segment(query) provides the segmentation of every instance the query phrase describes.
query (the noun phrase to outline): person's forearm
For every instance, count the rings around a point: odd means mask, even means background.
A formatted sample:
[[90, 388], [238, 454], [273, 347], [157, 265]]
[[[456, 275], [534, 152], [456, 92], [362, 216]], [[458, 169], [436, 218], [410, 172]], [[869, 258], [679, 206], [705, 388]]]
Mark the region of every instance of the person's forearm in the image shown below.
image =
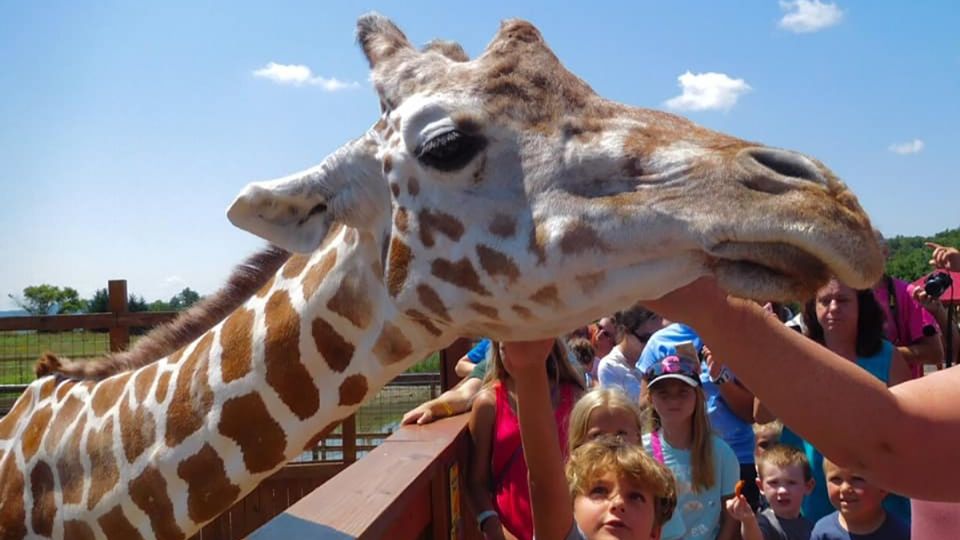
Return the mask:
[[753, 408], [754, 396], [751, 392], [734, 381], [731, 380], [727, 382], [719, 385], [720, 394], [727, 406], [738, 418], [747, 423], [753, 423]]
[[742, 540], [764, 540], [762, 533], [757, 522], [756, 517], [752, 519], [746, 519], [740, 522], [740, 531]]
[[[721, 355], [747, 387], [752, 389], [760, 400], [780, 417], [783, 422], [839, 463], [854, 464], [879, 478], [891, 469], [901, 469], [905, 459], [895, 453], [914, 443], [891, 438], [893, 427], [906, 428], [911, 421], [885, 386], [866, 371], [771, 319], [757, 307], [745, 301], [726, 299], [730, 309], [719, 307], [716, 313], [706, 308], [691, 324], [717, 355]], [[751, 328], [750, 339], [744, 339], [743, 328]]]
[[725, 512], [721, 511], [720, 518], [720, 529], [716, 540], [737, 540], [739, 535], [739, 523], [733, 519]]
[[943, 361], [943, 347], [941, 343], [939, 335], [922, 338], [920, 342], [906, 346], [898, 346], [897, 348], [904, 359], [907, 363], [912, 365], [921, 364], [937, 364]]

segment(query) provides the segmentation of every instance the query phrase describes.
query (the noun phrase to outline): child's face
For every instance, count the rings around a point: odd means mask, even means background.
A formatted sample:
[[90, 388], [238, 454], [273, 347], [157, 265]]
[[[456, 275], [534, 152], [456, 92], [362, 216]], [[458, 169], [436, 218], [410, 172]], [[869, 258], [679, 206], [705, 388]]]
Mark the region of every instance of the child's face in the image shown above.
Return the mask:
[[831, 463], [824, 464], [829, 499], [834, 507], [838, 509], [844, 517], [851, 521], [862, 520], [875, 517], [878, 512], [883, 512], [881, 504], [887, 492], [871, 484], [851, 470], [835, 466]]
[[765, 430], [759, 431], [755, 434], [755, 458], [757, 458], [772, 446], [779, 442], [779, 435], [776, 431], [770, 430]]
[[607, 407], [597, 407], [589, 414], [586, 437], [591, 440], [604, 435], [621, 437], [625, 441], [638, 444], [641, 440], [641, 433], [636, 416], [632, 411], [619, 408]]
[[811, 492], [814, 486], [814, 480], [805, 481], [802, 467], [796, 465], [784, 467], [766, 463], [761, 469], [760, 489], [766, 499], [777, 516], [791, 519], [799, 516], [803, 498]]
[[660, 417], [663, 423], [681, 422], [686, 421], [693, 415], [696, 404], [696, 390], [685, 382], [675, 379], [667, 379], [655, 383], [649, 388], [652, 405]]
[[649, 490], [643, 489], [627, 478], [616, 476], [613, 472], [609, 472], [594, 480], [583, 495], [576, 496], [574, 502], [574, 517], [578, 525], [589, 540], [605, 540], [610, 539], [631, 540], [657, 538], [659, 531], [653, 531], [655, 510], [654, 497]]

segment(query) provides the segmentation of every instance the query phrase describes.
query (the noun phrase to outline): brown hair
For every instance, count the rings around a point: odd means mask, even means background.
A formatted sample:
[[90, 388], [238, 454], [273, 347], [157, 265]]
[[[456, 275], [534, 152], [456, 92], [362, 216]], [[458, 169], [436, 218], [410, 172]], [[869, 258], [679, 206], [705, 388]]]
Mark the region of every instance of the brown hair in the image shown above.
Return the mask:
[[783, 444], [777, 444], [766, 450], [763, 454], [758, 457], [757, 466], [757, 471], [762, 481], [764, 474], [764, 466], [769, 465], [781, 468], [793, 466], [797, 466], [802, 469], [805, 481], [809, 481], [813, 478], [811, 466], [808, 459], [804, 451], [794, 446]]
[[643, 488], [651, 491], [654, 498], [654, 527], [658, 528], [668, 521], [672, 515], [677, 502], [675, 481], [671, 471], [648, 454], [641, 445], [626, 442], [614, 437], [598, 437], [573, 450], [565, 470], [569, 490], [573, 498], [586, 495], [596, 480], [604, 474], [611, 472], [619, 478], [625, 478]]
[[[546, 366], [552, 385], [558, 385], [561, 381], [573, 384], [585, 391], [585, 376], [571, 360], [571, 356], [565, 343], [558, 337], [554, 342], [546, 361]], [[483, 381], [483, 387], [488, 387], [498, 381], [507, 381], [510, 377], [504, 365], [500, 352], [499, 343], [495, 341], [491, 343], [492, 363], [489, 367]]]

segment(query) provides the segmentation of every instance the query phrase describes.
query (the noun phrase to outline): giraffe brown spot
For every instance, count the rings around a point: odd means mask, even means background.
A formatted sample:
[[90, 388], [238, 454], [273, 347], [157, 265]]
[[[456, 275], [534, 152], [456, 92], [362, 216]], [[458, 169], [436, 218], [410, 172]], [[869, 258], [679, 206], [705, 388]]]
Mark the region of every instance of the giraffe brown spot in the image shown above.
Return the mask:
[[556, 286], [552, 285], [548, 285], [540, 289], [531, 296], [529, 299], [539, 304], [557, 308], [562, 306], [558, 296], [558, 290]]
[[126, 459], [129, 463], [133, 463], [145, 450], [155, 443], [155, 422], [153, 414], [146, 407], [140, 406], [131, 409], [127, 399], [122, 399], [119, 414], [119, 422], [123, 447]]
[[47, 429], [47, 433], [44, 444], [45, 449], [48, 454], [53, 454], [58, 447], [67, 429], [75, 419], [83, 404], [81, 400], [73, 396], [69, 396], [63, 403], [57, 411]]
[[496, 213], [489, 226], [489, 231], [496, 236], [503, 238], [511, 238], [516, 232], [516, 221], [511, 215], [500, 213]]
[[404, 233], [408, 232], [409, 228], [409, 215], [407, 209], [403, 207], [398, 207], [394, 214], [394, 223], [396, 228], [400, 231]]
[[167, 414], [165, 439], [168, 446], [175, 447], [193, 433], [202, 427], [204, 420], [212, 405], [213, 395], [208, 384], [207, 370], [210, 350], [213, 339], [213, 332], [208, 332], [201, 339], [179, 370]]
[[286, 291], [278, 290], [269, 298], [265, 309], [266, 335], [264, 339], [264, 363], [266, 367], [266, 381], [277, 393], [283, 402], [302, 420], [312, 416], [319, 407], [319, 394], [310, 374], [301, 361], [299, 346], [300, 332], [300, 316], [293, 308]]
[[373, 346], [373, 351], [381, 363], [388, 365], [402, 360], [411, 354], [413, 351], [412, 345], [399, 328], [385, 321], [381, 333]]
[[97, 383], [91, 402], [91, 408], [95, 415], [100, 416], [104, 415], [115, 405], [123, 390], [126, 383], [131, 376], [131, 372], [127, 372], [106, 379]]
[[546, 229], [539, 224], [538, 224], [531, 230], [528, 247], [528, 250], [536, 256], [538, 261], [538, 265], [543, 265], [546, 260], [545, 243], [547, 234]]
[[407, 186], [408, 194], [415, 197], [419, 194], [420, 190], [420, 185], [418, 179], [412, 176], [408, 179]]
[[316, 447], [326, 436], [332, 432], [344, 421], [342, 420], [335, 420], [329, 424], [309, 440], [304, 447], [304, 451], [309, 451]]
[[59, 403], [69, 394], [71, 389], [77, 384], [75, 381], [65, 381], [59, 385], [56, 392], [56, 399]]
[[499, 319], [498, 311], [496, 308], [475, 302], [471, 302], [469, 305], [470, 308], [484, 316], [493, 319]]
[[393, 161], [391, 155], [386, 155], [383, 159], [382, 168], [384, 176], [389, 175], [393, 168]]
[[302, 254], [296, 254], [291, 256], [287, 263], [283, 266], [281, 274], [283, 278], [290, 279], [299, 276], [310, 260], [310, 255]]
[[439, 295], [433, 288], [425, 284], [420, 284], [417, 288], [418, 298], [421, 304], [437, 316], [450, 323], [451, 319], [447, 309]]
[[582, 289], [583, 293], [589, 295], [599, 287], [603, 282], [605, 275], [604, 270], [592, 273], [576, 276], [576, 280]]
[[282, 428], [269, 413], [261, 397], [255, 391], [243, 396], [229, 399], [224, 403], [218, 428], [223, 435], [232, 439], [240, 446], [246, 468], [252, 473], [259, 473], [268, 471], [285, 461], [286, 436]]
[[407, 278], [411, 261], [413, 257], [411, 249], [401, 240], [395, 236], [391, 238], [388, 256], [387, 283], [389, 293], [392, 297], [396, 297], [402, 288]]
[[271, 290], [275, 281], [276, 277], [275, 275], [270, 277], [268, 281], [255, 293], [258, 298], [263, 298], [267, 296], [267, 295]]
[[25, 461], [29, 461], [38, 450], [42, 439], [46, 432], [48, 424], [52, 416], [52, 406], [44, 406], [34, 412], [21, 435], [21, 441], [23, 456]]
[[400, 187], [398, 183], [396, 182], [390, 182], [390, 187], [393, 194], [394, 198], [398, 197], [400, 193]]
[[142, 536], [125, 515], [122, 507], [118, 505], [108, 512], [102, 515], [97, 521], [108, 540], [142, 540]]
[[578, 223], [564, 231], [560, 241], [561, 251], [565, 254], [579, 254], [589, 250], [605, 251], [609, 251], [609, 247], [606, 244], [594, 229], [583, 223]]
[[4, 417], [0, 418], [0, 440], [11, 438], [21, 417], [31, 408], [33, 401], [33, 396], [31, 392], [25, 391], [16, 401], [10, 411]]
[[484, 296], [489, 296], [490, 294], [480, 282], [479, 277], [469, 259], [464, 258], [456, 262], [454, 262], [444, 259], [436, 259], [432, 262], [431, 269], [431, 273], [436, 277], [452, 284], [456, 286], [470, 290]]
[[337, 257], [337, 253], [336, 249], [332, 249], [323, 255], [319, 261], [310, 268], [303, 280], [303, 292], [305, 300], [309, 300], [317, 290], [319, 286], [336, 263]]
[[346, 341], [331, 325], [321, 318], [316, 318], [312, 323], [312, 335], [318, 350], [331, 370], [339, 373], [345, 370], [351, 361], [355, 349], [354, 345]]
[[152, 530], [158, 539], [169, 540], [182, 540], [186, 537], [176, 522], [172, 503], [167, 492], [167, 482], [159, 471], [152, 466], [148, 466], [138, 477], [130, 481], [129, 486], [130, 498], [149, 518]]
[[56, 382], [55, 378], [51, 378], [44, 382], [41, 386], [39, 392], [38, 400], [42, 401], [52, 395], [57, 383]]
[[356, 229], [352, 227], [348, 227], [344, 236], [344, 241], [346, 244], [351, 246], [356, 244], [358, 238], [358, 234]]
[[26, 512], [24, 506], [24, 477], [16, 465], [15, 455], [0, 450], [0, 488], [0, 524], [3, 528], [0, 532], [5, 540], [18, 540], [23, 538], [27, 535], [26, 522]]
[[217, 453], [209, 444], [205, 444], [197, 453], [181, 462], [177, 469], [178, 476], [188, 484], [187, 507], [189, 517], [196, 523], [203, 523], [217, 516], [224, 510], [230, 507], [235, 499], [240, 495], [241, 489], [232, 483], [227, 476], [223, 461]]
[[416, 310], [410, 309], [404, 313], [415, 322], [422, 326], [430, 333], [435, 336], [441, 335], [442, 331], [424, 314]]
[[222, 349], [221, 356], [221, 369], [223, 381], [227, 383], [241, 378], [251, 371], [252, 363], [252, 332], [254, 320], [254, 312], [248, 309], [240, 308], [233, 313], [224, 323], [220, 336], [220, 341]]
[[527, 308], [523, 306], [518, 305], [514, 305], [510, 308], [522, 318], [526, 320], [532, 320], [534, 317], [532, 312]]
[[158, 367], [156, 363], [152, 363], [138, 371], [135, 377], [133, 388], [135, 398], [138, 403], [143, 403], [146, 399], [150, 389], [156, 377]]
[[347, 377], [339, 387], [339, 405], [344, 406], [350, 406], [358, 404], [362, 402], [368, 391], [368, 384], [366, 378], [360, 374], [356, 374]]
[[382, 132], [387, 126], [387, 121], [385, 117], [381, 116], [379, 120], [377, 121], [373, 127], [373, 130], [378, 132]]
[[365, 284], [366, 274], [360, 270], [356, 272], [348, 272], [341, 281], [339, 287], [327, 303], [327, 308], [349, 320], [353, 325], [364, 330], [369, 324], [372, 317], [374, 308], [367, 291], [371, 288]]
[[54, 498], [55, 488], [53, 472], [49, 464], [41, 460], [36, 463], [30, 473], [31, 490], [33, 498], [33, 505], [31, 515], [31, 524], [35, 533], [42, 536], [51, 536], [57, 510]]
[[87, 437], [87, 454], [91, 463], [91, 485], [88, 495], [87, 505], [89, 510], [93, 510], [102, 497], [118, 483], [119, 477], [119, 470], [113, 450], [113, 417], [108, 417], [101, 429], [91, 429]]
[[[75, 520], [64, 521], [64, 538], [72, 540], [95, 540], [96, 537], [91, 527], [86, 522]], [[135, 536], [124, 537], [126, 538], [136, 538], [140, 535]]]
[[86, 415], [81, 415], [79, 420], [65, 444], [60, 450], [56, 465], [64, 504], [79, 504], [82, 499], [84, 483], [86, 476], [81, 459], [81, 438], [84, 432], [86, 421]]
[[156, 401], [162, 403], [165, 398], [168, 389], [171, 376], [171, 372], [163, 372], [159, 377], [155, 393]]
[[422, 244], [427, 247], [431, 247], [435, 244], [434, 236], [434, 232], [439, 232], [456, 242], [461, 238], [465, 231], [463, 224], [452, 215], [439, 211], [434, 212], [428, 209], [422, 209], [418, 215], [420, 237]]
[[510, 283], [514, 283], [520, 274], [519, 270], [510, 257], [499, 251], [482, 244], [477, 244], [476, 249], [480, 264], [484, 271], [492, 277], [499, 275], [505, 276]]
[[176, 364], [180, 361], [185, 350], [185, 347], [176, 351], [166, 359], [168, 364]]

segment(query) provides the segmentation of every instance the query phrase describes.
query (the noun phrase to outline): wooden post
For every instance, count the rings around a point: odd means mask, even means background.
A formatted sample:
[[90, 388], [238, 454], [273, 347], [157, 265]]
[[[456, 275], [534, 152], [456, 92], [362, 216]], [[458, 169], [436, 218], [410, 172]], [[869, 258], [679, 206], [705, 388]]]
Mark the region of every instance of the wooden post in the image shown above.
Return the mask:
[[343, 461], [346, 463], [354, 463], [357, 459], [357, 442], [356, 419], [356, 415], [352, 415], [344, 420], [341, 425], [341, 433]]
[[470, 350], [472, 346], [472, 341], [465, 338], [459, 338], [440, 352], [440, 363], [441, 391], [445, 391], [456, 385], [460, 380], [454, 369], [458, 360]]
[[[128, 311], [128, 305], [127, 284], [126, 280], [110, 280], [108, 283], [108, 303], [109, 309], [115, 317]], [[129, 328], [125, 326], [114, 325], [109, 329], [110, 341], [110, 351], [115, 352], [125, 350], [129, 344]]]

